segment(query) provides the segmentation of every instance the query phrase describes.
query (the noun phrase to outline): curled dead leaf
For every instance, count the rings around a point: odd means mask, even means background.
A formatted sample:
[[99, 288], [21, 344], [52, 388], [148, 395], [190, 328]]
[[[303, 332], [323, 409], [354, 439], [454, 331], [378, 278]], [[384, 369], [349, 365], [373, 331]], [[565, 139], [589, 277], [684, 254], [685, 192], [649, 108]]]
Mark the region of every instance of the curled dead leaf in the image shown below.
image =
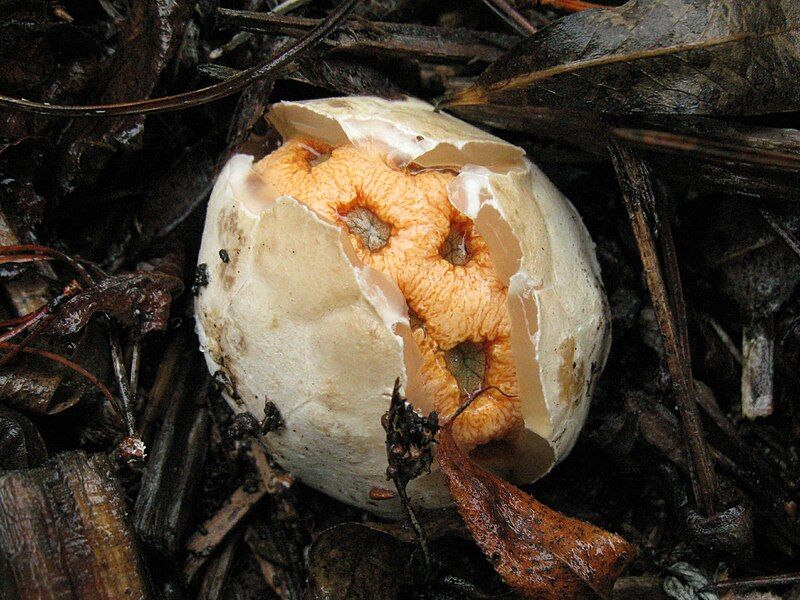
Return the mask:
[[411, 559], [412, 546], [404, 543], [389, 534], [355, 523], [344, 523], [322, 532], [309, 549], [309, 582], [304, 600], [330, 600], [342, 598], [381, 600], [395, 600]]
[[64, 335], [74, 333], [86, 326], [93, 315], [100, 312], [113, 316], [125, 326], [138, 327], [141, 335], [156, 330], [163, 330], [167, 328], [170, 305], [173, 297], [182, 291], [182, 282], [178, 277], [155, 270], [153, 271], [140, 271], [108, 277], [66, 301], [54, 321], [51, 333]]
[[8, 408], [0, 406], [0, 470], [5, 470], [31, 468], [40, 466], [47, 459], [47, 448], [40, 434], [34, 425], [27, 417]]
[[622, 6], [578, 13], [561, 19], [519, 43], [491, 65], [471, 87], [443, 101], [442, 108], [488, 103], [585, 109], [614, 114], [646, 113], [655, 114], [742, 115], [795, 110], [798, 85], [797, 71], [800, 12], [797, 3], [781, 0], [758, 2], [723, 0], [663, 0], [659, 2], [632, 0]]
[[508, 585], [522, 596], [540, 599], [608, 597], [615, 581], [635, 554], [635, 548], [619, 536], [587, 523], [567, 517], [543, 505], [518, 488], [476, 465], [459, 449], [448, 427], [441, 430], [437, 454], [442, 473], [460, 513], [478, 544]]

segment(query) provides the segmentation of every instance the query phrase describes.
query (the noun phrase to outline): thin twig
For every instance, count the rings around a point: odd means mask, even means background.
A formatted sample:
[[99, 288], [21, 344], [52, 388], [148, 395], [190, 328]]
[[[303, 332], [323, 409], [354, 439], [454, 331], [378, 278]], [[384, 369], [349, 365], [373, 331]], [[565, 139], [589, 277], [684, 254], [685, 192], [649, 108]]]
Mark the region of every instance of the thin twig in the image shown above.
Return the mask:
[[242, 45], [249, 42], [253, 38], [253, 34], [249, 32], [236, 32], [230, 40], [221, 46], [213, 49], [209, 52], [208, 57], [211, 60], [217, 60], [224, 55], [233, 51]]
[[80, 277], [85, 285], [93, 285], [94, 279], [89, 273], [83, 265], [73, 258], [66, 254], [49, 247], [32, 244], [17, 244], [13, 245], [0, 246], [0, 256], [7, 255], [18, 255], [39, 254], [53, 258], [67, 263]]
[[43, 318], [51, 312], [48, 309], [48, 305], [45, 305], [37, 310], [27, 314], [18, 321], [18, 324], [14, 325], [11, 329], [0, 334], [0, 341], [5, 341], [10, 340], [37, 323]]
[[[8, 341], [22, 332], [34, 326], [40, 334], [44, 327], [53, 319], [55, 312], [61, 304], [81, 290], [81, 286], [73, 279], [71, 282], [66, 285], [61, 293], [51, 299], [44, 305], [38, 309], [19, 318], [7, 321], [0, 326], [12, 326], [9, 330], [0, 334], [0, 341]], [[31, 338], [28, 343], [33, 342]]]
[[138, 382], [140, 366], [141, 352], [141, 336], [137, 327], [133, 329], [132, 336], [131, 367], [130, 370], [130, 380], [129, 387], [131, 396], [131, 400], [135, 403], [138, 398]]
[[511, 28], [524, 36], [530, 36], [537, 32], [537, 28], [526, 19], [510, 4], [505, 0], [484, 0], [484, 3], [488, 6]]
[[714, 318], [709, 315], [703, 315], [703, 317], [712, 328], [728, 351], [740, 365], [743, 363], [743, 358], [741, 352], [735, 344], [733, 340], [730, 336], [718, 322]]
[[714, 591], [719, 592], [733, 589], [738, 590], [742, 590], [763, 587], [789, 585], [800, 583], [800, 572], [783, 574], [762, 576], [758, 577], [735, 579], [711, 583], [697, 591]]
[[435, 435], [439, 428], [437, 414], [433, 413], [425, 417], [416, 413], [400, 394], [400, 380], [396, 379], [394, 386], [389, 409], [380, 420], [386, 434], [386, 444], [388, 465], [386, 474], [397, 490], [403, 510], [414, 531], [423, 556], [425, 567], [425, 580], [429, 579], [433, 571], [433, 564], [425, 532], [418, 520], [407, 494], [407, 483], [425, 472], [429, 473], [432, 459], [432, 445], [435, 441]]
[[[254, 37], [253, 33], [245, 31], [239, 31], [226, 43], [221, 46], [216, 48], [209, 52], [209, 60], [215, 60], [243, 44], [251, 41]], [[284, 14], [308, 4], [312, 0], [286, 0], [267, 12], [270, 14]]]
[[577, 12], [599, 8], [608, 8], [607, 6], [581, 0], [534, 0], [535, 4], [542, 6], [546, 6], [568, 12]]
[[7, 365], [21, 352], [39, 338], [41, 334], [49, 323], [54, 319], [54, 315], [49, 312], [35, 322], [26, 336], [19, 342], [7, 353], [0, 357], [0, 367]]
[[406, 485], [404, 485], [397, 479], [393, 479], [396, 488], [405, 514], [414, 532], [422, 554], [426, 572], [425, 580], [430, 577], [433, 563], [425, 532], [418, 519], [412, 507], [407, 494]]
[[278, 14], [284, 14], [292, 11], [302, 7], [309, 3], [312, 0], [285, 0], [273, 8], [270, 12]]
[[[440, 27], [404, 23], [376, 22], [352, 19], [343, 24], [341, 34], [324, 39], [323, 44], [339, 52], [347, 52], [373, 57], [378, 53], [394, 57], [407, 57], [426, 61], [468, 63], [475, 61], [490, 62], [500, 57], [504, 51], [520, 41], [517, 36], [491, 32], [483, 32], [459, 28], [444, 29]], [[302, 37], [320, 22], [316, 19], [250, 11], [220, 8], [217, 15], [218, 25], [264, 34]]]
[[652, 211], [656, 221], [655, 232], [663, 260], [663, 270], [664, 280], [675, 322], [676, 341], [681, 354], [681, 360], [684, 366], [691, 367], [691, 357], [688, 339], [688, 330], [685, 301], [671, 226], [670, 216], [663, 203], [659, 200], [660, 196], [656, 195], [652, 207]]
[[[613, 162], [639, 250], [650, 295], [664, 341], [666, 363], [673, 384], [691, 464], [692, 482], [696, 504], [709, 516], [715, 514], [717, 490], [716, 476], [705, 440], [695, 395], [694, 383], [688, 358], [688, 347], [681, 333], [685, 328], [685, 318], [676, 318], [675, 311], [683, 308], [682, 293], [677, 284], [679, 280], [676, 270], [674, 251], [671, 247], [669, 227], [661, 232], [665, 238], [662, 242], [668, 253], [668, 276], [673, 285], [671, 293], [667, 290], [651, 221], [657, 220], [657, 205], [649, 167], [622, 142], [612, 139], [610, 149]], [[678, 300], [678, 306], [673, 306], [671, 300]]]
[[305, 37], [279, 50], [277, 54], [265, 62], [245, 70], [234, 78], [196, 90], [170, 96], [99, 105], [59, 105], [0, 95], [0, 106], [21, 111], [47, 115], [77, 118], [84, 117], [105, 117], [149, 114], [177, 110], [205, 104], [234, 94], [246, 88], [257, 80], [272, 75], [294, 61], [301, 55], [321, 42], [323, 38], [335, 30], [353, 9], [359, 0], [344, 0]]
[[474, 391], [466, 394], [465, 393], [466, 399], [458, 408], [451, 417], [442, 423], [443, 427], [450, 425], [458, 417], [482, 394], [490, 390], [495, 390], [507, 398], [514, 398], [516, 396], [505, 393], [499, 387], [492, 385]]
[[42, 306], [38, 309], [21, 316], [11, 318], [0, 322], [0, 328], [12, 327], [16, 327], [23, 324], [27, 323], [36, 318], [42, 311], [46, 310], [46, 306]]
[[111, 352], [112, 363], [117, 384], [120, 394], [123, 415], [129, 436], [134, 436], [134, 420], [128, 378], [124, 362], [123, 354], [118, 332], [115, 325], [110, 319], [106, 318], [107, 331]]
[[800, 240], [778, 220], [774, 213], [764, 208], [760, 208], [760, 213], [770, 226], [784, 241], [793, 252], [800, 258]]

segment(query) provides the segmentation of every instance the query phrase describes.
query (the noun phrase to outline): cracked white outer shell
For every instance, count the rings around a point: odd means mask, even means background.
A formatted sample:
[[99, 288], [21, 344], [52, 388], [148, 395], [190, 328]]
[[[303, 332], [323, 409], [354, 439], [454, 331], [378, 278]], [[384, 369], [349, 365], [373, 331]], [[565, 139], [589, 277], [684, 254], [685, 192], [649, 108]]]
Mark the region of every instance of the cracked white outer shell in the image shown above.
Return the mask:
[[[433, 410], [432, 400], [421, 395], [418, 379], [419, 353], [410, 336], [407, 307], [394, 282], [359, 261], [343, 229], [321, 219], [291, 196], [274, 197], [251, 169], [253, 157], [236, 154], [222, 171], [211, 194], [198, 263], [207, 264], [209, 281], [196, 300], [196, 323], [202, 349], [212, 373], [222, 370], [230, 384], [225, 395], [235, 411], [247, 410], [262, 419], [267, 398], [279, 408], [287, 427], [266, 437], [277, 462], [302, 481], [340, 500], [385, 516], [399, 516], [399, 502], [370, 500], [370, 488], [391, 488], [385, 477], [386, 454], [380, 418], [388, 406], [394, 380], [399, 377], [411, 402], [422, 410]], [[509, 286], [508, 306], [513, 324], [512, 343], [525, 428], [511, 453], [480, 453], [482, 463], [515, 483], [528, 483], [543, 475], [572, 448], [586, 416], [595, 379], [604, 365], [610, 340], [608, 312], [592, 242], [574, 208], [520, 149], [417, 100], [389, 101], [366, 96], [276, 104], [268, 117], [285, 139], [299, 133], [333, 145], [352, 143], [363, 151], [380, 154], [399, 167], [412, 162], [423, 167], [459, 167], [460, 172], [448, 189], [452, 204], [471, 217], [488, 244], [497, 269]], [[449, 504], [449, 496], [435, 467], [433, 473], [413, 481], [409, 489], [414, 503], [429, 509]], [[227, 250], [229, 261], [220, 260], [221, 249]]]

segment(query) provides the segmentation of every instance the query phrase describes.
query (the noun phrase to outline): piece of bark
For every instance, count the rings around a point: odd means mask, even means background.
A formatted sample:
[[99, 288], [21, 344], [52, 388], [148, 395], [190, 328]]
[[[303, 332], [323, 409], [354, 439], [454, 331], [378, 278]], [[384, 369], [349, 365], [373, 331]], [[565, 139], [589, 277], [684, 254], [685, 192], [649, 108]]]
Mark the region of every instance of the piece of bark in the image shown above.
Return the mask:
[[285, 557], [280, 556], [280, 551], [276, 549], [276, 543], [272, 538], [270, 528], [265, 525], [258, 526], [251, 524], [246, 529], [244, 538], [259, 565], [263, 577], [268, 586], [283, 600], [290, 600], [298, 595], [297, 589], [292, 589], [295, 582], [285, 567], [286, 562]]
[[222, 597], [230, 568], [235, 554], [238, 538], [234, 536], [226, 542], [221, 551], [209, 560], [209, 565], [203, 577], [197, 597], [198, 600], [217, 600]]
[[118, 481], [114, 477], [108, 459], [102, 455], [90, 455], [80, 452], [68, 452], [56, 456], [47, 467], [33, 470], [10, 472], [0, 478], [0, 597], [22, 600], [35, 599], [87, 599], [108, 598], [143, 599], [151, 597], [143, 560], [139, 552]]
[[169, 409], [153, 446], [136, 505], [134, 521], [137, 534], [148, 545], [174, 556], [179, 552], [203, 468], [209, 439], [209, 417], [203, 401], [208, 386], [201, 382], [199, 395], [192, 392], [188, 387], [196, 382], [195, 375], [196, 369], [190, 368], [187, 374], [175, 384]]
[[185, 357], [190, 347], [190, 338], [194, 339], [194, 335], [190, 328], [183, 327], [176, 335], [167, 348], [159, 365], [155, 380], [147, 395], [146, 407], [139, 423], [140, 436], [147, 446], [152, 444], [156, 423], [162, 418], [166, 411], [166, 406], [171, 398], [174, 382], [183, 378], [186, 365]]
[[184, 566], [184, 575], [187, 581], [191, 581], [203, 564], [225, 538], [248, 513], [253, 506], [268, 492], [262, 482], [258, 481], [254, 486], [246, 484], [235, 490], [228, 502], [213, 516], [204, 523], [199, 530], [192, 535], [185, 546], [190, 555]]
[[741, 405], [743, 415], [751, 420], [760, 417], [769, 416], [773, 411], [774, 334], [773, 315], [754, 318], [744, 324], [742, 345], [743, 365], [741, 385]]

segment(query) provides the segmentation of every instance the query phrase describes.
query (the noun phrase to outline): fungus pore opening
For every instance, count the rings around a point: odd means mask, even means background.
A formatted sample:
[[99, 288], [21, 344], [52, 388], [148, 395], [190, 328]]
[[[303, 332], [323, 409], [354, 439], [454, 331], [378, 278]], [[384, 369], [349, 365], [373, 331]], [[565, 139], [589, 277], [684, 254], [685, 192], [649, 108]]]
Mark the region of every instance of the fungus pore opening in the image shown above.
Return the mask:
[[467, 235], [466, 226], [460, 224], [452, 223], [448, 234], [439, 249], [440, 255], [453, 265], [461, 266], [467, 263], [471, 257], [467, 242]]
[[360, 206], [347, 211], [342, 217], [350, 232], [356, 235], [367, 248], [373, 252], [377, 251], [384, 247], [388, 243], [392, 228], [390, 224], [380, 219], [376, 214], [366, 207]]
[[462, 394], [467, 395], [475, 392], [483, 387], [486, 368], [486, 355], [482, 344], [466, 341], [458, 344], [444, 353], [445, 362], [448, 369], [455, 379]]

